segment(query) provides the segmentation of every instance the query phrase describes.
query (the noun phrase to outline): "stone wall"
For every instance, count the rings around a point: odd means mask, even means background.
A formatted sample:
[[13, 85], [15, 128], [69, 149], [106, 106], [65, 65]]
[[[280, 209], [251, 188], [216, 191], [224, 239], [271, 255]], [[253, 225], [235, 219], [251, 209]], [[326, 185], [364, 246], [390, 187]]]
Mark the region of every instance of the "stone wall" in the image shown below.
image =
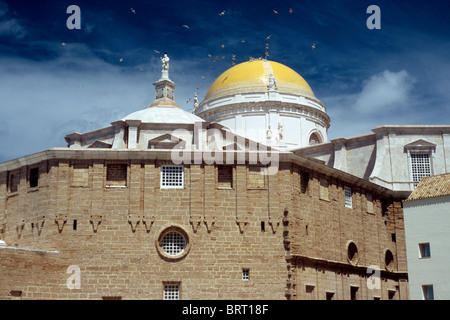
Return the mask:
[[[383, 280], [389, 283], [381, 290], [398, 287], [401, 279], [405, 279], [406, 266], [402, 214], [400, 204], [389, 198], [389, 213], [383, 214], [381, 202], [386, 196], [372, 191], [374, 214], [367, 213], [366, 195], [368, 190], [290, 162], [282, 162], [277, 175], [265, 176], [255, 175], [255, 168], [244, 165], [233, 165], [231, 171], [221, 171], [232, 174], [231, 187], [225, 187], [219, 178], [219, 167], [212, 165], [190, 165], [184, 167], [184, 187], [180, 189], [162, 189], [160, 185], [161, 166], [173, 164], [169, 161], [152, 159], [124, 160], [49, 159], [39, 163], [39, 179], [37, 187], [30, 188], [27, 179], [30, 165], [11, 170], [21, 176], [17, 191], [8, 190], [10, 171], [0, 172], [0, 236], [10, 247], [0, 247], [2, 280], [0, 284], [0, 297], [30, 299], [99, 299], [111, 297], [127, 299], [163, 299], [164, 283], [179, 283], [181, 299], [326, 299], [325, 291], [334, 288], [334, 298], [349, 299], [348, 285], [342, 285], [344, 272], [353, 279], [359, 279], [361, 300], [372, 296], [363, 292], [364, 271], [373, 264], [384, 268], [384, 251], [389, 248], [395, 257], [395, 269], [383, 271]], [[168, 229], [184, 234], [188, 244], [184, 254], [178, 258], [167, 256], [160, 248], [161, 238]], [[80, 289], [68, 289], [67, 280], [72, 274], [66, 271], [71, 265], [79, 269]], [[347, 260], [348, 241], [353, 241], [358, 247], [358, 262], [353, 264]], [[345, 208], [343, 185], [353, 188], [353, 209]], [[319, 181], [321, 177], [328, 180], [329, 200], [319, 198]], [[115, 172], [121, 181], [126, 178], [126, 184], [108, 184]], [[243, 269], [249, 270], [249, 280], [242, 280]], [[108, 166], [121, 170], [108, 173]], [[380, 292], [379, 297], [385, 299], [387, 295]], [[408, 297], [403, 291], [401, 298]]]

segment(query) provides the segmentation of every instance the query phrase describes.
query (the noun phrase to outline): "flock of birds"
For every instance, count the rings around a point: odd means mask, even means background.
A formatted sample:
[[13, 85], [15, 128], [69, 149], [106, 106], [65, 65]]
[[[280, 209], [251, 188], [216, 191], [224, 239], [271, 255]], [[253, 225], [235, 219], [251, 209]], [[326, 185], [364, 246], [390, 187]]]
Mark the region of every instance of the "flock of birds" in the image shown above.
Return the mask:
[[[220, 60], [225, 60], [225, 55], [218, 56], [214, 56], [208, 52], [208, 56], [211, 60], [211, 64], [209, 66], [210, 69], [213, 69], [213, 65]], [[264, 59], [267, 59], [269, 56], [269, 50], [270, 46], [269, 41], [273, 35], [269, 35], [265, 38]], [[231, 53], [231, 64], [233, 67], [236, 63], [236, 55], [233, 53]], [[220, 12], [217, 14], [222, 17], [228, 12], [224, 10]], [[135, 15], [137, 14], [135, 8], [130, 8], [131, 13]], [[186, 29], [190, 29], [189, 25], [185, 24], [181, 26]], [[314, 42], [312, 45], [312, 51], [316, 50], [316, 45]], [[273, 9], [273, 13], [278, 16], [279, 12], [277, 10]], [[161, 52], [155, 49], [152, 50], [160, 56]], [[136, 68], [142, 72], [144, 71], [141, 65]], [[203, 84], [204, 83], [199, 83], [197, 88], [197, 92]], [[289, 8], [289, 14], [293, 14], [294, 10], [291, 8]], [[119, 63], [125, 62], [122, 56], [119, 60]], [[240, 43], [245, 43], [247, 40], [241, 40]], [[221, 43], [221, 48], [224, 49], [225, 45]], [[188, 104], [192, 99], [189, 98], [186, 103]], [[254, 58], [250, 56], [248, 60], [253, 60]], [[201, 76], [201, 79], [204, 80], [206, 76]], [[62, 46], [67, 46], [63, 41]], [[260, 57], [261, 60], [264, 57]]]

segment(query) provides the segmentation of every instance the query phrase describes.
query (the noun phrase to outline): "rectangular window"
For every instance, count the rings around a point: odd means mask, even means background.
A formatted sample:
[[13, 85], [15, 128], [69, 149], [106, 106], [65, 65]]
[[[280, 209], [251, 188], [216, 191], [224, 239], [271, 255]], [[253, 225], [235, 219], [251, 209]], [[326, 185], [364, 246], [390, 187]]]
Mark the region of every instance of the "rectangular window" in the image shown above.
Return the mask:
[[178, 284], [165, 284], [164, 287], [164, 300], [179, 300], [180, 298], [180, 285]]
[[15, 173], [11, 173], [9, 174], [9, 178], [8, 182], [9, 192], [16, 192], [18, 191], [18, 187], [20, 180], [19, 172]]
[[434, 300], [434, 294], [433, 285], [423, 285], [422, 287], [424, 300]]
[[249, 276], [250, 270], [248, 269], [242, 269], [242, 280], [246, 280], [247, 281], [249, 280]]
[[420, 243], [419, 246], [420, 258], [430, 258], [431, 256], [430, 248], [430, 244], [428, 243]]
[[39, 177], [39, 168], [33, 168], [29, 170], [29, 184], [30, 188], [38, 187]]
[[320, 199], [329, 200], [328, 181], [326, 178], [320, 178], [320, 195]]
[[182, 166], [169, 165], [165, 165], [161, 167], [161, 176], [160, 187], [163, 188], [183, 188], [184, 186], [184, 167]]
[[305, 172], [301, 174], [301, 192], [302, 194], [306, 194], [308, 189], [309, 179], [309, 173]]
[[350, 289], [350, 299], [353, 300], [358, 300], [358, 293], [359, 287], [351, 286]]
[[126, 186], [127, 180], [127, 167], [129, 167], [125, 164], [107, 164], [107, 169], [106, 186], [111, 187], [122, 187]]
[[326, 300], [334, 300], [334, 292], [326, 292]]
[[307, 285], [305, 286], [306, 298], [309, 300], [313, 300], [315, 299], [315, 295], [314, 292], [315, 286], [313, 285]]
[[72, 186], [77, 187], [86, 187], [90, 184], [88, 184], [89, 174], [89, 165], [87, 164], [74, 164], [73, 167]]
[[231, 166], [219, 165], [218, 168], [218, 180], [217, 178], [219, 188], [232, 188], [233, 186], [233, 167]]
[[261, 189], [266, 187], [266, 175], [262, 174], [261, 167], [249, 167], [248, 169], [247, 182], [247, 188], [250, 189]]
[[411, 153], [411, 160], [412, 176], [415, 187], [419, 183], [422, 178], [427, 176], [431, 176], [430, 155], [431, 154], [425, 153]]
[[350, 208], [352, 208], [352, 193], [351, 188], [346, 187], [344, 188], [345, 198], [345, 207]]

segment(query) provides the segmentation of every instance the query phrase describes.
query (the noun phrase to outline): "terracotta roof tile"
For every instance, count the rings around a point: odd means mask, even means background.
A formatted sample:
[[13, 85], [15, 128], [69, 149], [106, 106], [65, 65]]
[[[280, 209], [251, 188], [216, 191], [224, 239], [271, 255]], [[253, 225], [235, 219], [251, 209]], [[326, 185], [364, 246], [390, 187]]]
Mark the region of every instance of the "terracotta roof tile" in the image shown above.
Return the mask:
[[406, 201], [418, 200], [423, 199], [442, 196], [450, 195], [450, 173], [445, 174], [427, 177], [423, 178], [411, 194]]

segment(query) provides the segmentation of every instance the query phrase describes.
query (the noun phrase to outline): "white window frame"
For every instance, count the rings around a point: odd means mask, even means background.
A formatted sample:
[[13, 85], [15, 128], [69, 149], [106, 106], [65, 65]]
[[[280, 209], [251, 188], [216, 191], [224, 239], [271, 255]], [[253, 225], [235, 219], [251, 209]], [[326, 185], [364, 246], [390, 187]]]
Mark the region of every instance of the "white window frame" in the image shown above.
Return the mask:
[[[160, 182], [160, 188], [163, 189], [183, 189], [184, 187], [184, 166], [180, 165], [163, 165], [162, 167], [161, 165]], [[177, 174], [181, 174], [181, 178], [176, 176], [177, 172], [172, 172], [172, 174], [176, 174], [172, 177], [167, 176], [170, 172], [165, 171], [170, 168], [181, 168], [180, 172]], [[167, 182], [168, 178], [176, 179], [172, 181], [180, 180], [177, 182], [179, 183], [171, 184], [168, 180]]]
[[345, 207], [350, 208], [352, 208], [352, 192], [351, 188], [347, 187], [344, 187], [345, 203]]
[[180, 284], [174, 283], [168, 283], [164, 284], [164, 294], [163, 299], [166, 300], [180, 300]]
[[434, 290], [433, 285], [422, 285], [422, 289], [423, 297], [424, 300], [434, 300]]
[[425, 152], [411, 152], [410, 157], [411, 175], [414, 186], [418, 185], [422, 178], [432, 175], [431, 153]]

